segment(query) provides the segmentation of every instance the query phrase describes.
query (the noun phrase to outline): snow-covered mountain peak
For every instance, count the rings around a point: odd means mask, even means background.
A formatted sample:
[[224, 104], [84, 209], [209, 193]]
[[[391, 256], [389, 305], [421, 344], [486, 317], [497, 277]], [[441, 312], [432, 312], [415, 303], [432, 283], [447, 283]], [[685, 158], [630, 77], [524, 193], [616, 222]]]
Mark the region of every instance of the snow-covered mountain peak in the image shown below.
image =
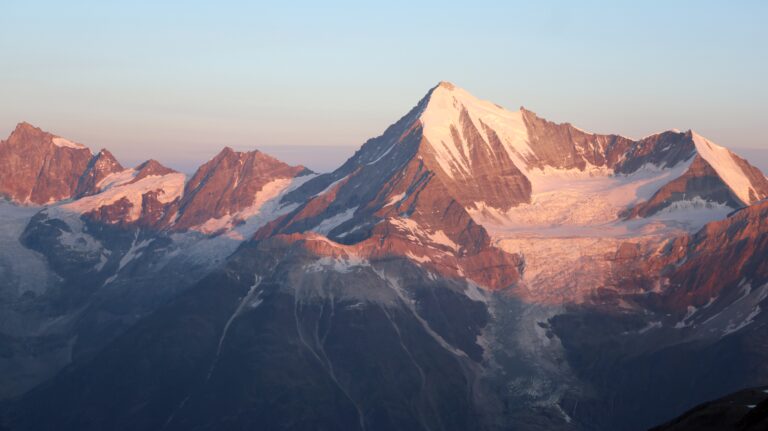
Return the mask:
[[521, 162], [532, 155], [527, 130], [522, 111], [509, 111], [491, 102], [479, 99], [463, 89], [447, 82], [442, 82], [430, 91], [428, 102], [419, 117], [428, 149], [445, 174], [451, 178], [473, 176], [477, 159], [472, 154], [478, 150], [477, 145], [490, 146], [500, 143], [500, 148], [490, 148], [491, 152], [502, 149], [506, 155], [516, 161]]
[[755, 186], [749, 176], [759, 177], [764, 175], [758, 172], [750, 172], [755, 170], [743, 160], [726, 148], [718, 145], [699, 134], [694, 131], [690, 131], [697, 153], [715, 170], [717, 174], [729, 187], [733, 192], [743, 203], [747, 205], [764, 198], [763, 193], [755, 190]]

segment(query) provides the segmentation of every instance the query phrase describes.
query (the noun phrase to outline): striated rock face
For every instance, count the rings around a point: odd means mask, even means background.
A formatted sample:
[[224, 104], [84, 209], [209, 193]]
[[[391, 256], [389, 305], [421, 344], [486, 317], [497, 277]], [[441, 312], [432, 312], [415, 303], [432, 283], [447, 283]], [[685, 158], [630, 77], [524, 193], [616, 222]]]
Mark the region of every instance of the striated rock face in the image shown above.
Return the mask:
[[[376, 138], [368, 141], [344, 165], [332, 173], [315, 178], [285, 197], [285, 203], [297, 203], [300, 208], [265, 227], [256, 237], [262, 239], [278, 233], [318, 232], [346, 245], [371, 240], [398, 255], [407, 255], [427, 266], [449, 267], [434, 263], [451, 250], [463, 260], [492, 248], [487, 229], [489, 220], [501, 230], [539, 217], [542, 226], [568, 226], [568, 220], [577, 220], [578, 225], [621, 223], [621, 217], [651, 217], [662, 210], [700, 206], [704, 209], [718, 208], [691, 222], [695, 229], [727, 208], [735, 209], [753, 201], [743, 196], [763, 197], [765, 176], [724, 149], [691, 132], [664, 132], [635, 141], [618, 135], [602, 135], [585, 132], [567, 124], [554, 124], [525, 109], [513, 112], [477, 98], [449, 83], [441, 83], [430, 91], [410, 112]], [[585, 195], [583, 187], [558, 199], [557, 179], [565, 191], [572, 180], [581, 180], [594, 196]], [[514, 258], [505, 264], [510, 275], [518, 272], [522, 259]], [[506, 285], [500, 280], [515, 280], [517, 276], [489, 277], [496, 288]], [[398, 235], [409, 240], [410, 244], [390, 245]], [[460, 263], [457, 270], [444, 272], [454, 275], [468, 271]], [[533, 202], [537, 189], [547, 201]], [[479, 266], [488, 268], [501, 262], [490, 260]], [[554, 206], [558, 214], [549, 214], [544, 204]], [[569, 207], [568, 199], [584, 199]], [[625, 187], [626, 192], [616, 193], [615, 186]]]
[[18, 203], [40, 205], [67, 199], [75, 195], [78, 184], [92, 157], [90, 150], [84, 146], [53, 135], [27, 123], [20, 123], [5, 141], [0, 142], [0, 195]]
[[184, 194], [178, 206], [176, 219], [173, 223], [175, 229], [187, 229], [203, 225], [210, 220], [219, 219], [236, 214], [254, 205], [258, 193], [271, 183], [312, 173], [302, 166], [290, 166], [259, 151], [237, 152], [227, 147], [211, 160], [200, 167], [185, 187]]
[[[664, 305], [679, 310], [685, 310], [688, 306], [699, 307], [706, 305], [711, 298], [729, 297], [734, 300], [740, 297], [744, 289], [751, 290], [768, 283], [768, 223], [768, 202], [761, 202], [740, 210], [725, 220], [710, 223], [703, 229], [695, 234], [677, 238], [669, 244], [660, 258], [662, 264], [671, 265], [673, 269], [666, 274], [669, 280], [669, 284], [664, 293]], [[715, 312], [717, 307], [709, 311]]]
[[[24, 378], [0, 396], [16, 395], [70, 365], [48, 383], [4, 405], [2, 423], [16, 429], [419, 429], [641, 430], [666, 420], [700, 402], [755, 382], [768, 382], [768, 294], [768, 207], [764, 174], [730, 152], [693, 132], [666, 132], [639, 139], [589, 133], [569, 125], [549, 122], [526, 110], [508, 111], [448, 83], [440, 83], [401, 119], [361, 147], [347, 162], [330, 174], [313, 175], [258, 152], [240, 153], [226, 147], [190, 179], [152, 160], [125, 170], [106, 152], [93, 156], [79, 178], [76, 200], [46, 207], [11, 233], [1, 233], [0, 270], [49, 265], [58, 288], [25, 291], [0, 284], [1, 310], [0, 369], [23, 370]], [[14, 261], [21, 246], [36, 252]], [[40, 405], [60, 406], [40, 415]], [[0, 384], [14, 381], [1, 372]]]
[[691, 137], [691, 132], [682, 133], [671, 131], [667, 131], [647, 137], [635, 142], [623, 153], [616, 154], [617, 161], [611, 165], [617, 173], [628, 174], [636, 171], [644, 166], [650, 165], [662, 168], [671, 168], [690, 159], [697, 152]]
[[574, 169], [583, 170], [590, 166], [602, 166], [613, 167], [620, 163], [621, 157], [636, 144], [631, 140], [617, 135], [600, 135], [584, 132], [568, 124], [557, 124], [541, 118], [531, 111], [521, 108], [520, 112], [527, 128], [530, 146], [533, 156], [530, 160], [532, 165], [541, 169], [548, 167], [559, 169]]
[[99, 153], [93, 156], [89, 162], [87, 167], [78, 181], [77, 187], [75, 191], [76, 198], [92, 195], [102, 191], [98, 184], [109, 175], [125, 170], [122, 166], [108, 150], [102, 149]]
[[[428, 95], [408, 114], [385, 131], [382, 136], [368, 141], [355, 155], [336, 171], [310, 180], [285, 198], [285, 202], [299, 202], [299, 207], [295, 211], [273, 222], [257, 233], [256, 238], [263, 239], [279, 233], [317, 232], [341, 243], [354, 245], [362, 257], [407, 257], [444, 275], [458, 278], [465, 277], [493, 289], [509, 287], [517, 278], [519, 262], [516, 257], [491, 247], [490, 238], [485, 229], [474, 221], [465, 208], [463, 198], [480, 193], [508, 202], [512, 199], [524, 199], [531, 186], [509, 158], [500, 161], [492, 158], [488, 150], [478, 146], [473, 155], [478, 163], [485, 163], [486, 173], [475, 182], [467, 178], [465, 182], [472, 185], [464, 187], [438, 167], [440, 155], [431, 151], [422, 120], [432, 101]], [[479, 138], [465, 111], [463, 130], [453, 129], [456, 139], [451, 146], [467, 135], [470, 140]], [[492, 144], [501, 145], [499, 141], [492, 140]]]

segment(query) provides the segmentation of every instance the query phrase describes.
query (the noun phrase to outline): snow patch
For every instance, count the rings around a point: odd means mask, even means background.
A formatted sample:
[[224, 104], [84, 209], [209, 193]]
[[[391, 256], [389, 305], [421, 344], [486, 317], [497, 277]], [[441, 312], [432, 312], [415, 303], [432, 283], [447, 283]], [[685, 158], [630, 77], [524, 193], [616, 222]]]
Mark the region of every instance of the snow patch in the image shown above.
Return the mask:
[[340, 183], [348, 178], [348, 176], [347, 176], [335, 181], [330, 184], [324, 189], [315, 195], [317, 198], [317, 196], [321, 196], [331, 191], [336, 186]]
[[688, 305], [686, 314], [681, 321], [677, 322], [674, 327], [677, 329], [688, 327], [692, 325], [691, 318], [695, 315], [698, 310], [695, 306]]
[[247, 220], [260, 214], [266, 203], [281, 195], [292, 183], [292, 178], [279, 178], [267, 183], [256, 193], [252, 204], [246, 208], [232, 214], [228, 214], [220, 218], [212, 218], [201, 224], [193, 227], [192, 229], [208, 234], [230, 229], [240, 221]]
[[373, 165], [380, 161], [381, 160], [392, 151], [393, 147], [394, 148], [396, 144], [397, 143], [393, 144], [381, 155], [374, 160], [366, 164], [369, 165]]
[[413, 253], [410, 251], [406, 251], [405, 255], [410, 259], [416, 262], [423, 263], [431, 262], [433, 260], [428, 256], [418, 256]]
[[353, 218], [354, 214], [358, 207], [353, 207], [333, 216], [323, 220], [311, 230], [314, 232], [321, 234], [326, 235], [332, 230], [343, 223]]
[[442, 245], [448, 247], [454, 251], [458, 251], [460, 247], [446, 235], [444, 231], [440, 230], [436, 230], [435, 232], [426, 234], [433, 243]]
[[131, 181], [135, 178], [138, 173], [135, 169], [131, 168], [119, 172], [113, 173], [108, 175], [97, 183], [97, 189], [101, 191], [117, 186], [125, 184]]
[[642, 334], [654, 329], [657, 329], [663, 327], [662, 322], [658, 321], [654, 321], [650, 322], [643, 328], [636, 332], [639, 334]]
[[60, 147], [72, 148], [77, 149], [87, 149], [87, 147], [81, 144], [73, 142], [63, 138], [59, 137], [55, 137], [52, 139], [52, 143], [57, 146]]
[[385, 207], [393, 205], [400, 202], [405, 198], [406, 194], [405, 192], [391, 196], [390, 198], [384, 206]]
[[366, 260], [358, 257], [351, 256], [349, 257], [324, 257], [317, 260], [310, 264], [304, 266], [304, 269], [308, 272], [319, 272], [330, 269], [340, 273], [349, 273], [364, 267], [370, 267], [370, 263]]
[[127, 220], [129, 222], [136, 221], [141, 215], [144, 194], [153, 191], [159, 192], [157, 198], [162, 203], [169, 203], [181, 196], [187, 176], [181, 173], [172, 173], [160, 176], [156, 175], [148, 176], [130, 184], [115, 184], [99, 194], [88, 196], [61, 206], [61, 208], [80, 214], [87, 213], [112, 204], [124, 198], [128, 200], [132, 205]]
[[[291, 179], [289, 185], [272, 198], [266, 200], [257, 208], [255, 203], [249, 210], [245, 210], [245, 214], [251, 215], [241, 222], [239, 222], [228, 231], [221, 235], [211, 237], [196, 230], [192, 229], [186, 232], [172, 234], [171, 238], [180, 251], [180, 258], [200, 265], [209, 266], [217, 264], [222, 259], [233, 252], [240, 244], [244, 240], [253, 236], [257, 230], [269, 222], [296, 209], [298, 204], [285, 205], [281, 203], [282, 196], [299, 187], [313, 177], [312, 174]], [[259, 197], [259, 199], [265, 199], [267, 194]]]
[[153, 242], [153, 239], [143, 240], [137, 243], [135, 238], [131, 247], [121, 259], [119, 265], [117, 272], [121, 270], [129, 263], [142, 255], [144, 247], [145, 248]]
[[440, 230], [433, 231], [424, 229], [414, 219], [398, 217], [387, 220], [405, 234], [406, 238], [417, 243], [435, 248], [434, 245], [440, 245], [449, 248], [454, 251], [458, 251], [461, 247], [448, 237], [444, 231]]

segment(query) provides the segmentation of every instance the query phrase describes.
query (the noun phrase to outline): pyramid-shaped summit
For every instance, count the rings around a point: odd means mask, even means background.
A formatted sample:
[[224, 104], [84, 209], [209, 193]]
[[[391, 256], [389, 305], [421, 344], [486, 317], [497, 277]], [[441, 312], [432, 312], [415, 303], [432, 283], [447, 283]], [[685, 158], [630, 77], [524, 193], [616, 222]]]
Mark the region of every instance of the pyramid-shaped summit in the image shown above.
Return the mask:
[[[279, 230], [293, 232], [311, 230], [322, 224], [324, 233], [340, 241], [353, 242], [368, 236], [371, 229], [384, 218], [405, 216], [453, 233], [447, 235], [458, 242], [467, 225], [490, 219], [506, 224], [512, 209], [530, 204], [536, 191], [552, 189], [556, 194], [558, 181], [565, 185], [574, 178], [606, 178], [604, 187], [611, 187], [619, 180], [639, 184], [622, 200], [597, 203], [616, 207], [605, 211], [613, 218], [647, 216], [682, 202], [703, 202], [737, 208], [768, 196], [768, 184], [764, 175], [741, 158], [692, 132], [670, 131], [635, 140], [618, 135], [589, 133], [571, 125], [550, 122], [525, 109], [509, 111], [493, 103], [479, 99], [457, 85], [443, 81], [429, 91], [414, 108], [379, 136], [366, 142], [357, 153], [335, 172], [317, 177], [286, 197], [287, 202], [299, 204], [306, 209], [281, 222]], [[448, 207], [453, 214], [468, 212], [474, 217], [458, 217], [461, 221], [436, 220], [437, 214], [445, 215]], [[581, 223], [590, 223], [589, 213], [577, 216]], [[565, 206], [570, 211], [592, 210]], [[334, 222], [332, 229], [326, 221], [331, 218]], [[655, 181], [648, 187], [649, 176]]]

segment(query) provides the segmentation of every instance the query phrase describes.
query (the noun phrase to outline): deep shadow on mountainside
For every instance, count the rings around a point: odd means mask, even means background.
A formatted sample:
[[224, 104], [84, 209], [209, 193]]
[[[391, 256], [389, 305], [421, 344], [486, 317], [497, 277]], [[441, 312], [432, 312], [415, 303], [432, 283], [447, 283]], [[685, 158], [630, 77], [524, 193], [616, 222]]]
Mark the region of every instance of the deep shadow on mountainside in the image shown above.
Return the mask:
[[759, 431], [768, 429], [768, 387], [762, 387], [743, 390], [719, 399], [699, 405], [675, 419], [657, 427], [653, 428], [649, 431]]

